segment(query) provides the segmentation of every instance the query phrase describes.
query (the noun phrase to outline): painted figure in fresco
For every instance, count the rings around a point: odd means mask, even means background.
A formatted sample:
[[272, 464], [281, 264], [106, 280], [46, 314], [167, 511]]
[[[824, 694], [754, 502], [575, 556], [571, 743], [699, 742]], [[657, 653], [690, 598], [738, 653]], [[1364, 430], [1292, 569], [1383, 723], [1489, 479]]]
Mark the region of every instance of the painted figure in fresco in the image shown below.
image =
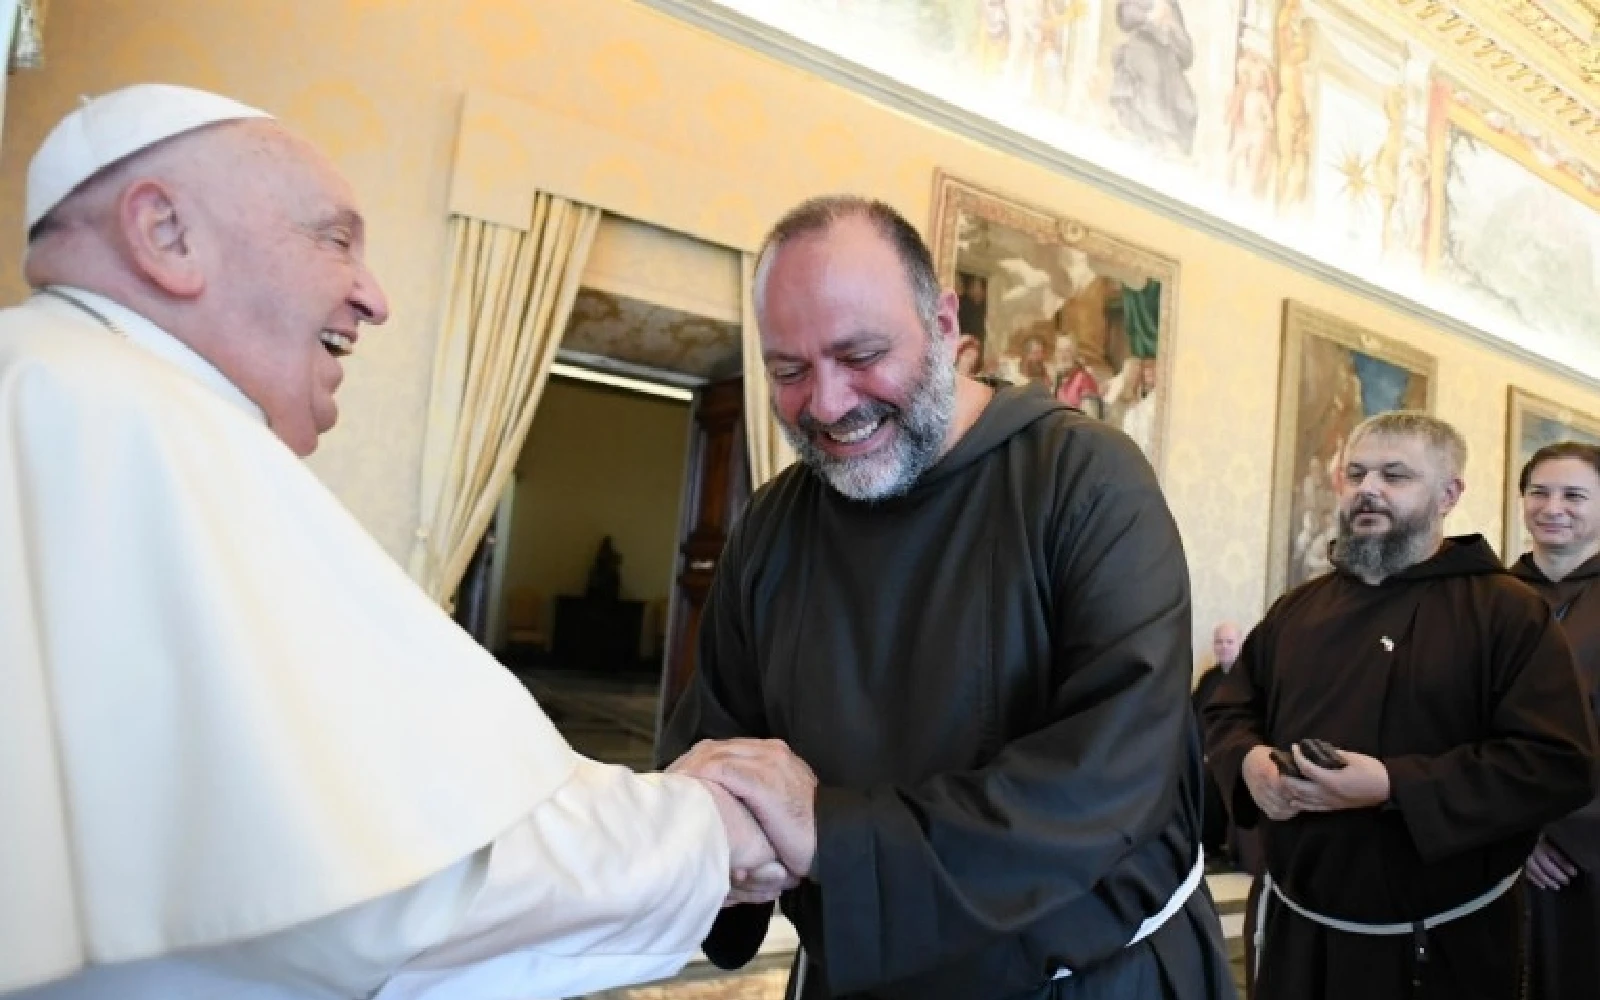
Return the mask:
[[1056, 369], [1054, 395], [1057, 400], [1096, 418], [1103, 417], [1103, 404], [1098, 383], [1094, 376], [1083, 363], [1078, 352], [1076, 342], [1071, 334], [1058, 334], [1056, 338]]
[[[1047, 358], [1047, 347], [1044, 334], [1037, 332], [1030, 332], [1023, 339], [1018, 373], [1023, 382], [1050, 385], [1052, 380]], [[1049, 326], [1045, 323], [1040, 325]]]
[[1186, 75], [1194, 61], [1194, 47], [1177, 0], [1117, 0], [1116, 23], [1128, 35], [1113, 56], [1113, 77], [1108, 100], [1120, 125], [1130, 133], [1163, 150], [1188, 156], [1192, 152], [1198, 117], [1196, 94]]
[[1153, 445], [1155, 430], [1157, 375], [1155, 359], [1131, 356], [1125, 360], [1121, 371], [1113, 378], [1107, 393], [1107, 402], [1113, 404], [1110, 419], [1137, 444], [1142, 452], [1149, 456]]
[[1403, 87], [1395, 87], [1386, 94], [1384, 104], [1387, 126], [1385, 139], [1375, 158], [1373, 172], [1375, 185], [1380, 200], [1384, 249], [1388, 251], [1400, 186], [1401, 164], [1405, 143], [1405, 91]]
[[1229, 137], [1228, 183], [1233, 190], [1248, 192], [1251, 197], [1263, 200], [1270, 197], [1276, 162], [1276, 138], [1275, 105], [1277, 97], [1276, 73], [1269, 57], [1254, 45], [1241, 46], [1236, 66], [1236, 81], [1230, 97], [1226, 115]]
[[1312, 26], [1304, 14], [1301, 0], [1284, 0], [1276, 22], [1279, 89], [1276, 110], [1278, 161], [1277, 201], [1280, 208], [1305, 202], [1308, 190], [1312, 144], [1312, 125], [1306, 69], [1311, 54]]
[[1077, 0], [1042, 0], [1033, 12], [1038, 24], [1035, 33], [1037, 41], [1034, 49], [1033, 96], [1040, 106], [1054, 110], [1065, 110], [1067, 97], [1068, 57], [1072, 24], [1082, 13]]
[[957, 280], [959, 303], [958, 312], [960, 333], [973, 335], [981, 340], [987, 334], [987, 279], [981, 275], [957, 274]]
[[987, 80], [996, 79], [1004, 70], [1010, 46], [1011, 26], [1007, 0], [983, 0], [979, 29], [979, 66], [981, 76]]
[[1396, 201], [1386, 236], [1386, 249], [1400, 257], [1419, 263], [1424, 255], [1433, 172], [1426, 141], [1414, 141], [1406, 144], [1399, 173]]
[[1011, 91], [1020, 94], [1032, 94], [1039, 83], [1036, 58], [1041, 46], [1041, 10], [1044, 0], [1007, 0], [1007, 20], [1010, 27], [1004, 73], [1006, 84]]
[[[1307, 455], [1307, 466], [1300, 483], [1299, 502], [1301, 521], [1292, 547], [1290, 576], [1293, 581], [1299, 582], [1319, 576], [1332, 569], [1328, 557], [1328, 545], [1336, 533], [1337, 496], [1333, 488], [1333, 471], [1331, 465], [1316, 454]], [[1336, 439], [1342, 449], [1344, 437], [1342, 429]]]
[[1113, 368], [1108, 356], [1109, 325], [1107, 304], [1120, 293], [1119, 284], [1113, 279], [1098, 275], [1092, 268], [1087, 254], [1080, 250], [1070, 248], [1063, 251], [1064, 269], [1073, 286], [1057, 317], [1057, 327], [1059, 331], [1072, 337], [1078, 355], [1086, 367], [1102, 382], [1112, 377]]

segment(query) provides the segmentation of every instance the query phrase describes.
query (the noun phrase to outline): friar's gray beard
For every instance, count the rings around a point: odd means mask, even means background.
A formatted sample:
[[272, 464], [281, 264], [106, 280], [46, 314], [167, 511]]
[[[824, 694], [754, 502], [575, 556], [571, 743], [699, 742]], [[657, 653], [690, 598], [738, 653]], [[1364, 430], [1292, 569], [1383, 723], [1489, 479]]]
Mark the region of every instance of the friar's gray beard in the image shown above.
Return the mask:
[[[956, 375], [951, 354], [942, 340], [931, 336], [918, 380], [904, 408], [878, 400], [862, 403], [833, 424], [825, 425], [803, 412], [796, 427], [783, 420], [774, 407], [774, 417], [799, 459], [824, 477], [836, 491], [855, 500], [878, 501], [904, 494], [938, 459], [955, 410]], [[844, 435], [881, 420], [893, 420], [898, 425], [888, 446], [869, 454], [842, 458], [829, 454], [815, 440], [826, 431]]]
[[[1339, 512], [1338, 531], [1331, 558], [1333, 564], [1348, 573], [1364, 579], [1387, 579], [1424, 560], [1429, 556], [1437, 510], [1431, 506], [1417, 514], [1404, 518], [1396, 517], [1392, 512], [1365, 502], [1360, 502], [1349, 512]], [[1352, 519], [1361, 513], [1385, 513], [1392, 519], [1389, 529], [1381, 534], [1359, 535], [1352, 530]]]

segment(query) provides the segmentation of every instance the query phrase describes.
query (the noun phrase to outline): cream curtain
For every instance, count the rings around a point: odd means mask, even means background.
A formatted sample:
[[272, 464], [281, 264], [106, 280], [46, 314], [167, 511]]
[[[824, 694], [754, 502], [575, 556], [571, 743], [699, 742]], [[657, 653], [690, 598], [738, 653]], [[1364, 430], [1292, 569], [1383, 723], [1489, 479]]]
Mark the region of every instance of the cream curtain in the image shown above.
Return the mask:
[[601, 214], [600, 210], [540, 192], [535, 197], [531, 223], [526, 230], [458, 215], [450, 219], [451, 260], [443, 328], [436, 353], [422, 468], [419, 523], [409, 563], [410, 575], [443, 605], [452, 597], [491, 518], [517, 460], [568, 321]]
[[771, 411], [769, 389], [753, 302], [755, 255], [743, 252], [741, 263], [743, 307], [742, 356], [743, 362], [744, 416], [752, 489], [756, 489], [795, 460], [795, 455], [776, 422]]

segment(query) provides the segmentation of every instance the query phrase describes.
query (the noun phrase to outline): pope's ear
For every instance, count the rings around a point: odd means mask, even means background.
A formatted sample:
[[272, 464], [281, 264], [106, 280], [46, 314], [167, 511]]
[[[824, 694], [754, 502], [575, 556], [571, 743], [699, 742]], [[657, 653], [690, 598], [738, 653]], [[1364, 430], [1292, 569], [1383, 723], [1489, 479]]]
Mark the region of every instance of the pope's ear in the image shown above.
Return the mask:
[[144, 178], [127, 185], [118, 201], [117, 214], [121, 239], [133, 266], [149, 281], [176, 298], [196, 297], [204, 288], [204, 274], [197, 256], [194, 232], [172, 189], [157, 178]]

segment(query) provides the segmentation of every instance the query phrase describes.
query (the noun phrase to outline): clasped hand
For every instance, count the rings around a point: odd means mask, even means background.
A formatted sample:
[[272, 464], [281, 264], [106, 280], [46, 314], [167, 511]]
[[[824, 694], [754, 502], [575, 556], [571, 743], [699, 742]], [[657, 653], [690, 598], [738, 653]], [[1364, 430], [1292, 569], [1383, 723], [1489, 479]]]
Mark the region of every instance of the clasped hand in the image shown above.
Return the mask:
[[1338, 750], [1347, 766], [1337, 769], [1326, 769], [1313, 764], [1297, 745], [1292, 749], [1296, 765], [1305, 777], [1300, 779], [1284, 775], [1271, 758], [1271, 748], [1263, 745], [1250, 750], [1242, 766], [1242, 776], [1261, 813], [1272, 821], [1285, 821], [1303, 812], [1325, 812], [1374, 807], [1386, 802], [1390, 796], [1390, 784], [1387, 769], [1379, 759], [1346, 750]]
[[811, 769], [780, 740], [737, 739], [701, 742], [672, 765], [667, 771], [700, 779], [712, 794], [728, 832], [732, 889], [725, 904], [770, 902], [811, 873], [816, 850], [815, 799], [817, 780]]

